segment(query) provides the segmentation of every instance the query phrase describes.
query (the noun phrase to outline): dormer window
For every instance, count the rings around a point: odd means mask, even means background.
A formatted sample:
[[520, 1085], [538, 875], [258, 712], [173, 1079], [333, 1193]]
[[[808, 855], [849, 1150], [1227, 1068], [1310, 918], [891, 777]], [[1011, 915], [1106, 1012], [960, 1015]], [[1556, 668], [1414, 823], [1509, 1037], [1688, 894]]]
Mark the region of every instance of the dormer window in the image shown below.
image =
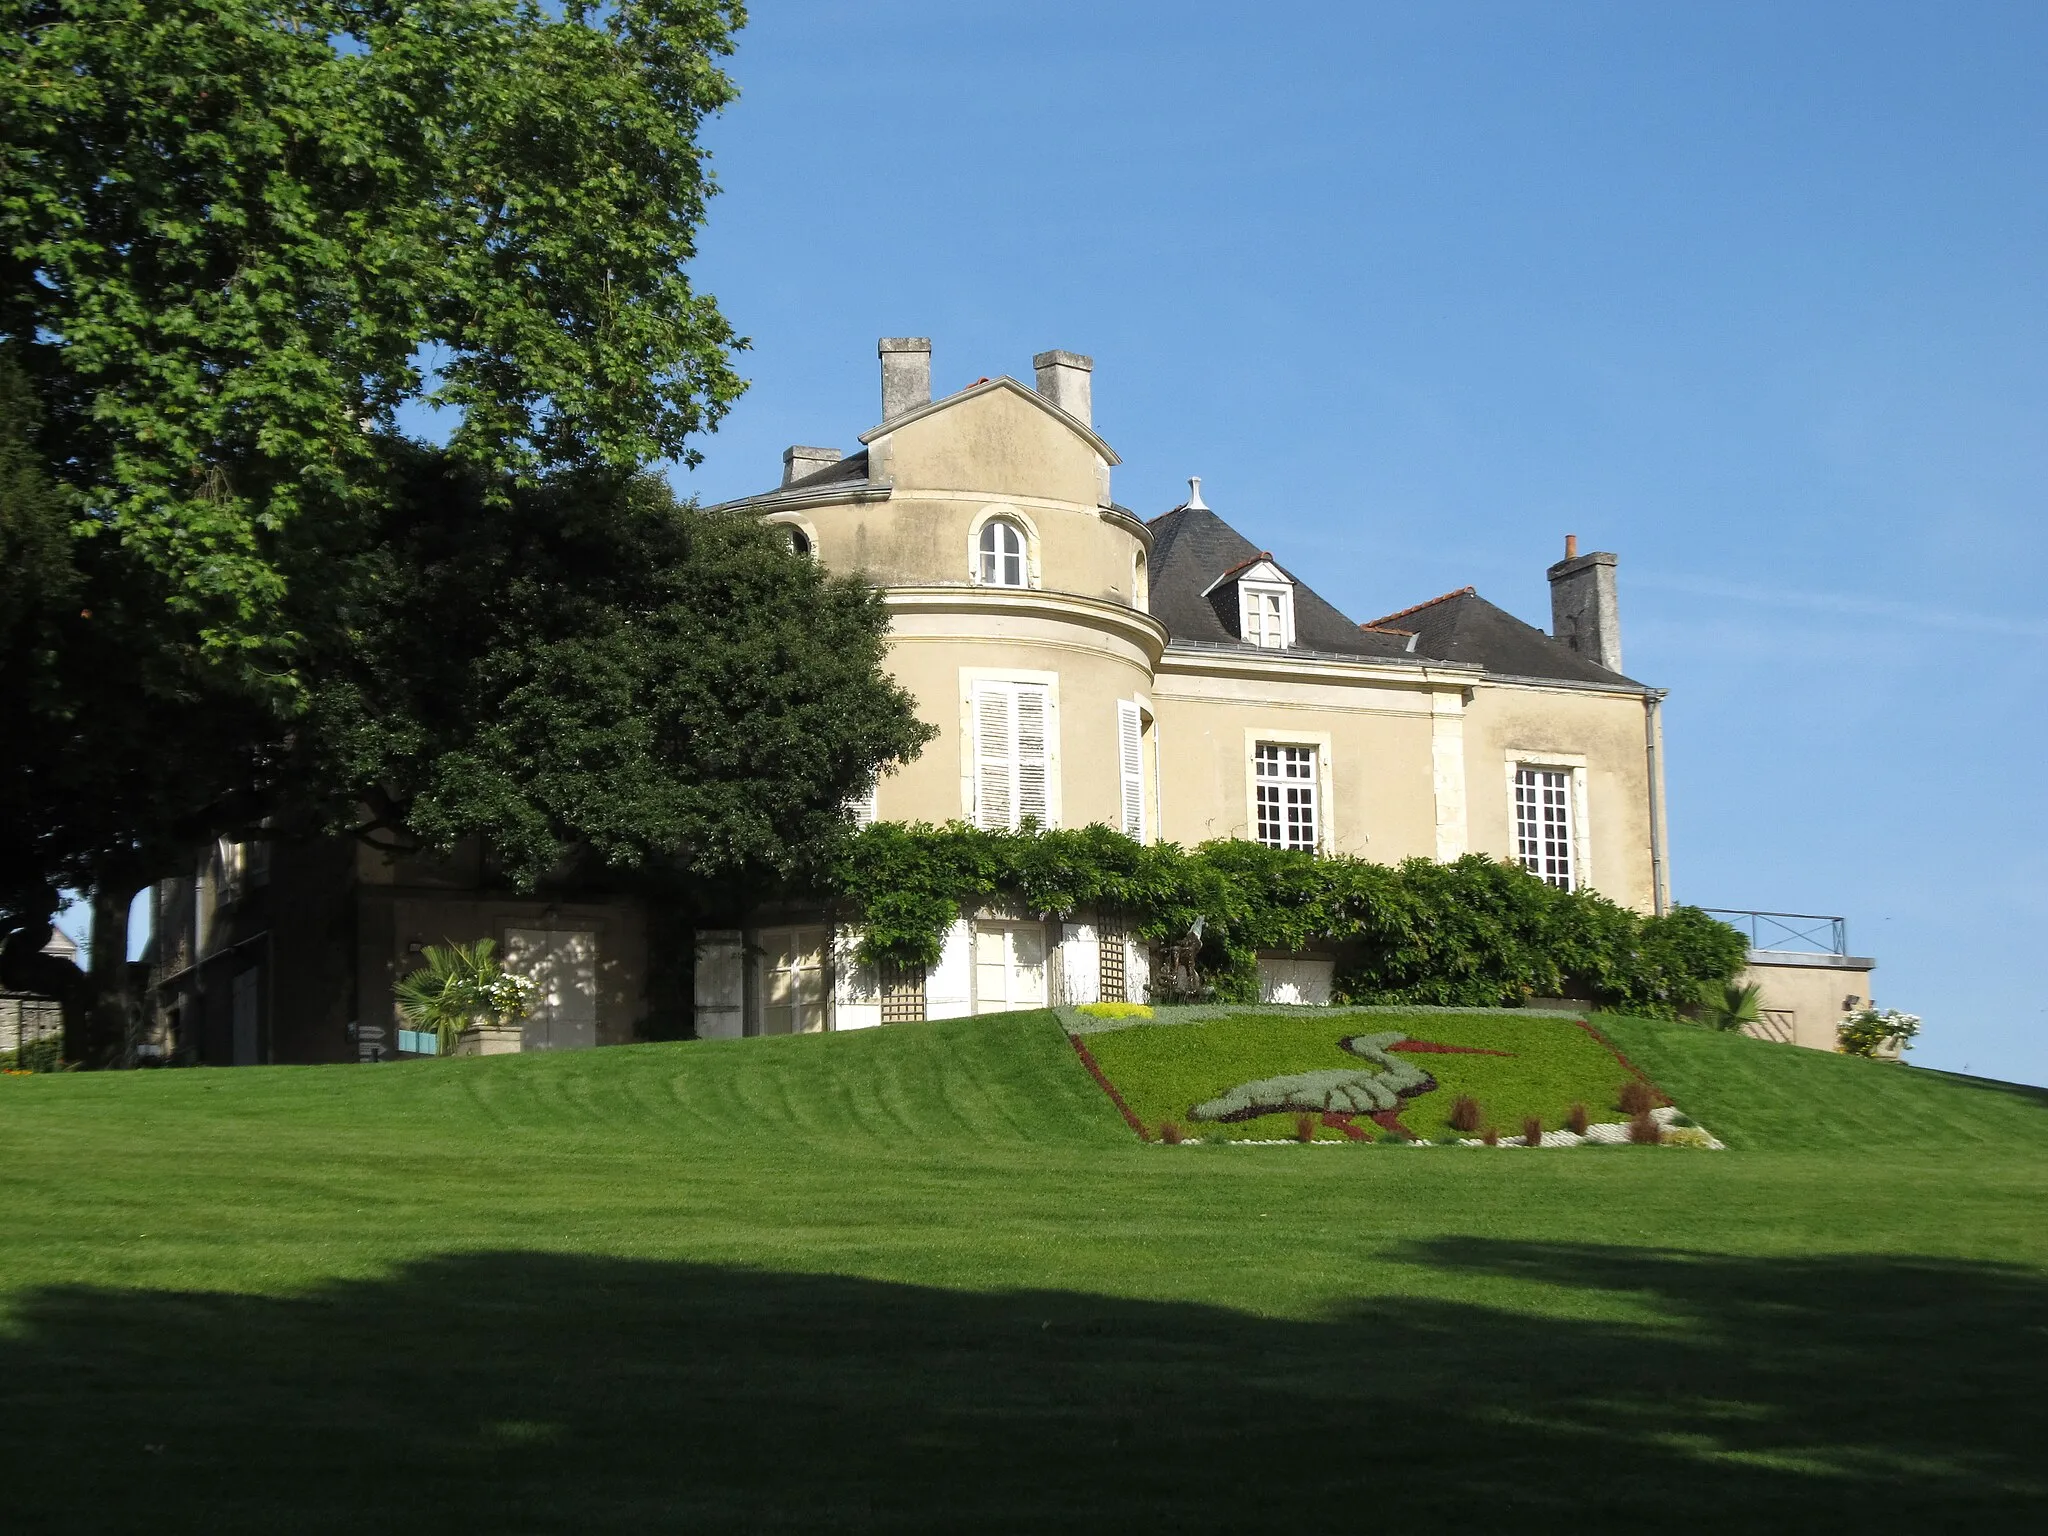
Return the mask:
[[979, 539], [979, 579], [984, 586], [1027, 587], [1026, 541], [1022, 528], [1004, 518], [991, 518], [981, 529]]
[[1243, 643], [1263, 649], [1285, 649], [1295, 644], [1294, 580], [1275, 563], [1269, 553], [1262, 552], [1221, 574], [1203, 594], [1214, 606], [1217, 616]]
[[1287, 646], [1291, 615], [1291, 592], [1282, 587], [1255, 587], [1240, 583], [1241, 636], [1248, 643], [1262, 648], [1281, 649]]

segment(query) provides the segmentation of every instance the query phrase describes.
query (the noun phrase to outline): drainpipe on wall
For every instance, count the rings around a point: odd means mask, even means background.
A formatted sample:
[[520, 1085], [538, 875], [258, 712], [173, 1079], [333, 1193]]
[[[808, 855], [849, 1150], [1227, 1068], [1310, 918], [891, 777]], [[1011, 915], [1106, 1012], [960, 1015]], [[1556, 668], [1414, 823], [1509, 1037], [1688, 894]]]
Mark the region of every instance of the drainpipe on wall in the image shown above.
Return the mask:
[[1645, 695], [1645, 743], [1648, 791], [1649, 835], [1653, 889], [1653, 914], [1660, 916], [1666, 912], [1668, 883], [1665, 865], [1664, 801], [1661, 760], [1661, 731], [1660, 708], [1664, 694], [1659, 690]]

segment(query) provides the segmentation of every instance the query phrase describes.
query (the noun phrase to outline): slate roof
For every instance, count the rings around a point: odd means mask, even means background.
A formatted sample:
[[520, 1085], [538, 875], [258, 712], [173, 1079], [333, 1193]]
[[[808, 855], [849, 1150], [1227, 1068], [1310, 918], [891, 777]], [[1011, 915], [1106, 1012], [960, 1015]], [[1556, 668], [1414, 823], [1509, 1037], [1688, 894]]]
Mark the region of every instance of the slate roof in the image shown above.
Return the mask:
[[[1475, 665], [1494, 675], [1597, 684], [1643, 686], [1601, 666], [1483, 598], [1470, 586], [1362, 625], [1353, 622], [1283, 567], [1295, 584], [1295, 650], [1365, 657], [1400, 657]], [[1150, 610], [1177, 642], [1245, 646], [1225, 617], [1237, 602], [1234, 584], [1226, 580], [1205, 598], [1205, 589], [1268, 555], [1207, 508], [1181, 506], [1149, 522], [1155, 542], [1149, 568]]]
[[[1202, 595], [1219, 577], [1263, 558], [1265, 553], [1205, 507], [1178, 507], [1148, 522], [1154, 541], [1148, 569], [1150, 613], [1164, 624], [1174, 641], [1253, 647], [1240, 640], [1222, 614], [1236, 600], [1234, 584], [1226, 583], [1206, 598]], [[1406, 639], [1363, 630], [1284, 567], [1280, 567], [1294, 583], [1295, 650], [1367, 657], [1406, 656]]]
[[1478, 595], [1470, 586], [1370, 622], [1375, 627], [1398, 628], [1415, 633], [1417, 653], [1434, 659], [1480, 665], [1493, 674], [1554, 680], [1609, 684], [1634, 682], [1601, 666]]

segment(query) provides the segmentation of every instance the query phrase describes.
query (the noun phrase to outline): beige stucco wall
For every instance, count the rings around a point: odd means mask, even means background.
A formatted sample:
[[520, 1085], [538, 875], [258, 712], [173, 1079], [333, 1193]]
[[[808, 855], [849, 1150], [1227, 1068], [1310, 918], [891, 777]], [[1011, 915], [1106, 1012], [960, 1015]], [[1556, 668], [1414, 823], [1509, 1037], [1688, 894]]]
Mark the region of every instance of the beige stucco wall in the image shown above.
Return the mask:
[[1432, 689], [1423, 685], [1364, 680], [1283, 680], [1270, 675], [1232, 673], [1224, 659], [1185, 661], [1173, 656], [1162, 666], [1153, 688], [1163, 772], [1163, 833], [1170, 840], [1190, 845], [1215, 838], [1250, 837], [1250, 755], [1255, 741], [1312, 742], [1324, 756], [1324, 849], [1389, 863], [1437, 853], [1437, 813], [1432, 771]]
[[1006, 387], [983, 391], [875, 437], [868, 444], [870, 485], [890, 487], [888, 495], [819, 500], [778, 514], [807, 528], [822, 561], [837, 570], [860, 572], [884, 587], [976, 583], [975, 541], [980, 523], [991, 515], [1007, 516], [1026, 530], [1032, 558], [1032, 587], [1138, 606], [1138, 566], [1150, 540], [1139, 523], [1107, 507], [1107, 461], [1077, 426]]
[[1756, 984], [1760, 989], [1759, 1005], [1766, 1013], [1764, 1028], [1751, 1031], [1778, 1039], [1777, 1025], [1790, 1023], [1793, 1045], [1832, 1051], [1838, 1046], [1838, 1027], [1848, 1011], [1870, 1005], [1870, 974], [1875, 962], [1851, 957], [1787, 957], [1781, 960], [1752, 953], [1751, 962], [1736, 978], [1738, 985]]
[[[877, 811], [884, 820], [972, 819], [971, 737], [963, 728], [968, 695], [974, 678], [1054, 679], [1054, 802], [1058, 825], [1121, 824], [1120, 781], [1117, 736], [1117, 700], [1148, 701], [1157, 630], [1125, 614], [1042, 598], [1006, 598], [996, 593], [918, 591], [891, 593], [894, 622], [889, 670], [917, 699], [918, 715], [941, 732], [918, 758], [877, 786]], [[1147, 742], [1147, 830], [1157, 826], [1152, 802], [1153, 767]]]
[[1646, 709], [1641, 695], [1484, 683], [1476, 687], [1463, 715], [1468, 834], [1471, 850], [1506, 859], [1514, 855], [1511, 763], [1527, 760], [1571, 767], [1583, 777], [1584, 815], [1578, 831], [1591, 886], [1617, 902], [1642, 911], [1653, 911], [1651, 761], [1645, 738]]

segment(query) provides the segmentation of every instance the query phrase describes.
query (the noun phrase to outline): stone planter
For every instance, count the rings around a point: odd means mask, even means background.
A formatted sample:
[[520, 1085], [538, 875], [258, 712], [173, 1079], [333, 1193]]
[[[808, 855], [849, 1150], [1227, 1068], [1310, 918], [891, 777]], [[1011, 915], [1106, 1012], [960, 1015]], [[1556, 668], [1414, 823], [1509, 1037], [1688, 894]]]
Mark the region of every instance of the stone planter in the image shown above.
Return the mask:
[[520, 1053], [523, 1048], [523, 1026], [472, 1025], [458, 1035], [451, 1055], [459, 1056], [484, 1056], [497, 1054]]

